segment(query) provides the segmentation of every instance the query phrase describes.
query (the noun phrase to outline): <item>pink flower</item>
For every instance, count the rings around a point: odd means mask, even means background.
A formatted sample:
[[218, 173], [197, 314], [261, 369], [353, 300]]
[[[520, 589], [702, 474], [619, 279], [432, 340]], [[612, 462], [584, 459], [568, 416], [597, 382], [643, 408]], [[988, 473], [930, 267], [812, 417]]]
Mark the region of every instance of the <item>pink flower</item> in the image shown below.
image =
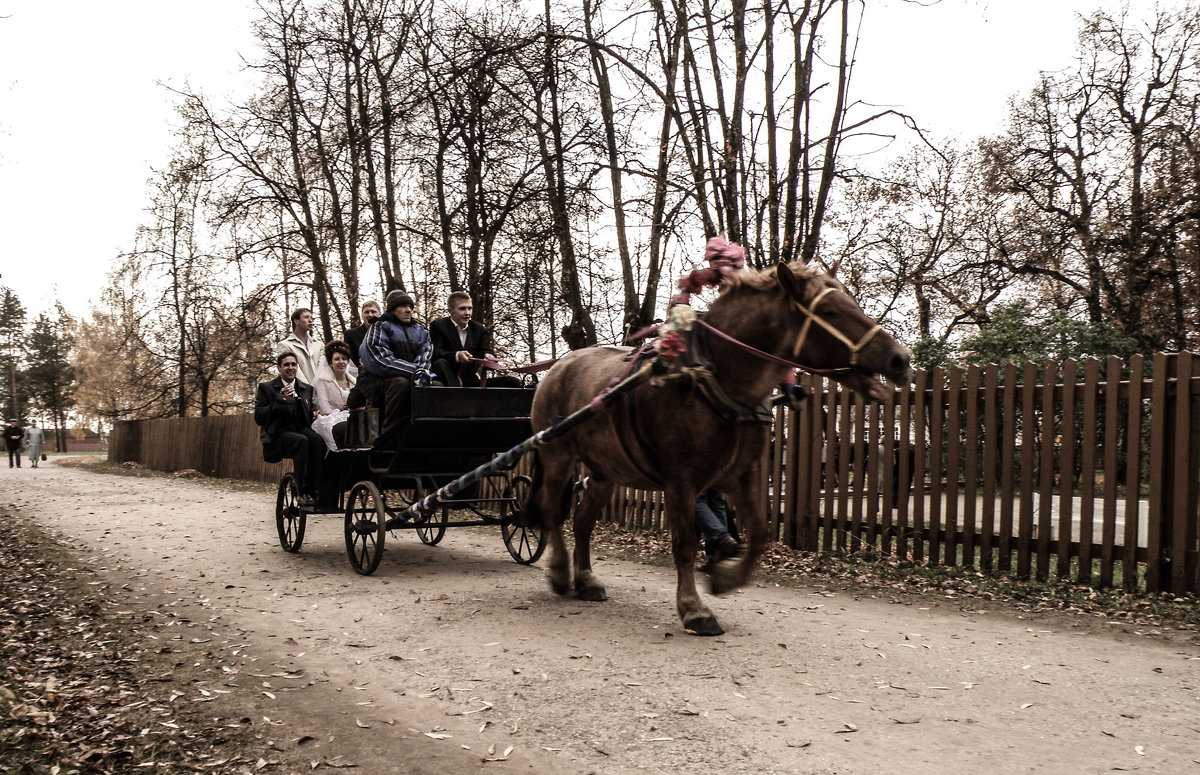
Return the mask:
[[674, 359], [684, 352], [686, 345], [682, 336], [677, 331], [669, 331], [658, 339], [655, 343], [655, 349], [657, 353], [670, 359]]

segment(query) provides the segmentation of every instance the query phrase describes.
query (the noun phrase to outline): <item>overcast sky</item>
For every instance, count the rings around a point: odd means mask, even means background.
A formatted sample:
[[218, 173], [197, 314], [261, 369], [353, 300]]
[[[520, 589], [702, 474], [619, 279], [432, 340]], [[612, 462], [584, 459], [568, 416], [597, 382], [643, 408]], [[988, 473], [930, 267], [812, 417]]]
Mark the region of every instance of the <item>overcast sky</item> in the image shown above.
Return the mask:
[[[0, 284], [13, 288], [32, 316], [52, 308], [54, 298], [61, 298], [75, 316], [86, 316], [115, 255], [130, 248], [146, 204], [147, 178], [169, 158], [173, 112], [171, 96], [161, 84], [190, 85], [217, 97], [247, 82], [238, 53], [250, 51], [251, 37], [248, 27], [257, 10], [249, 0], [0, 0]], [[1033, 87], [1039, 70], [1067, 66], [1075, 45], [1077, 12], [1090, 12], [1107, 0], [946, 0], [928, 7], [896, 0], [869, 0], [852, 88], [857, 99], [904, 109], [937, 135], [977, 136], [996, 130], [1005, 117], [1007, 97]]]

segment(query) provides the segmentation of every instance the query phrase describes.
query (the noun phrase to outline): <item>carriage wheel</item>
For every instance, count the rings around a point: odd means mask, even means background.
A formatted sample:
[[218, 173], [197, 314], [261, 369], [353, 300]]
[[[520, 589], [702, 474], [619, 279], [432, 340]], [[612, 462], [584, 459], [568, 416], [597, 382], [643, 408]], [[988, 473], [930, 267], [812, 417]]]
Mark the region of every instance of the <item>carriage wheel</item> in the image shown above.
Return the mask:
[[528, 476], [519, 475], [513, 477], [504, 490], [500, 511], [502, 536], [510, 555], [520, 564], [532, 564], [540, 558], [544, 549], [544, 535], [541, 525], [526, 524], [527, 505], [532, 483]]
[[445, 507], [440, 507], [424, 521], [415, 526], [415, 531], [422, 542], [432, 546], [438, 544], [444, 536], [449, 518], [449, 509]]
[[281, 547], [288, 552], [298, 552], [302, 545], [305, 532], [307, 514], [299, 507], [299, 486], [293, 473], [287, 473], [281, 479], [278, 487], [276, 507], [276, 525]]
[[387, 520], [384, 499], [374, 482], [364, 481], [354, 485], [347, 499], [345, 522], [345, 539], [348, 558], [355, 571], [363, 576], [374, 572], [379, 564], [383, 554]]

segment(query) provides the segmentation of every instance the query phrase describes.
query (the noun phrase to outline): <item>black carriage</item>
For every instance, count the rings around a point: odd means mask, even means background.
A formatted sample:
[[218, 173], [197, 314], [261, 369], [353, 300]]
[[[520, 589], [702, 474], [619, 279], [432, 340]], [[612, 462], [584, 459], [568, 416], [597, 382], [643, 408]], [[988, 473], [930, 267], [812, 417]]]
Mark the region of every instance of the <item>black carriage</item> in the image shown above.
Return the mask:
[[[276, 506], [276, 524], [282, 549], [296, 553], [302, 545], [309, 515], [343, 514], [347, 555], [356, 573], [373, 574], [381, 559], [388, 530], [412, 530], [427, 545], [437, 545], [450, 527], [499, 525], [507, 551], [520, 564], [534, 563], [544, 550], [541, 525], [525, 525], [524, 515], [531, 482], [529, 477], [512, 472], [518, 456], [510, 456], [497, 465], [496, 457], [531, 436], [530, 413], [534, 390], [428, 387], [411, 390], [411, 413], [394, 444], [383, 450], [372, 447], [344, 449], [328, 453], [315, 506], [301, 506], [297, 480], [292, 473], [285, 474], [279, 483]], [[460, 485], [455, 497], [446, 497], [445, 487], [471, 476], [474, 481]], [[477, 471], [482, 465], [489, 469], [485, 474]]]

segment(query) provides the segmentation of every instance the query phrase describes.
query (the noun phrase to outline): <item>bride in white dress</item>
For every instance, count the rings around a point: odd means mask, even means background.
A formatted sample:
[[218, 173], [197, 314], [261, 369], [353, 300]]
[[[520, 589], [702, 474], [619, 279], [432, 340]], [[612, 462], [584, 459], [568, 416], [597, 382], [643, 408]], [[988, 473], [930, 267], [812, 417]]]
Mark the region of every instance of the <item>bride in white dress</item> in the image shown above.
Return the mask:
[[315, 401], [320, 413], [311, 426], [325, 442], [330, 450], [336, 450], [338, 446], [333, 437], [333, 427], [339, 423], [347, 421], [349, 416], [346, 404], [350, 390], [356, 382], [348, 369], [351, 361], [349, 348], [344, 341], [334, 340], [325, 345], [325, 357], [316, 374], [314, 384]]

